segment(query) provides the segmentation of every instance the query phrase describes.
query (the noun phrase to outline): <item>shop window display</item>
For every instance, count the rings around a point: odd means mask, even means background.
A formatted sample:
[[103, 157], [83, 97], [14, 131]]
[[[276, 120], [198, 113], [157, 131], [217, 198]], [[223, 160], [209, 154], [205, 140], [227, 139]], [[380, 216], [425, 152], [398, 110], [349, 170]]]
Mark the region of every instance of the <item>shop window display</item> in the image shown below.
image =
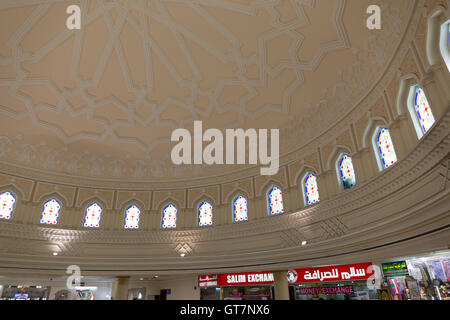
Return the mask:
[[15, 285], [11, 285], [4, 288], [2, 292], [0, 300], [47, 300], [49, 297], [49, 288], [40, 286], [35, 286]]
[[383, 273], [385, 277], [385, 285], [389, 287], [392, 299], [395, 300], [450, 300], [450, 253], [444, 253], [446, 254], [424, 257], [407, 259], [405, 261], [407, 268], [402, 267], [403, 271], [397, 274], [386, 272], [385, 265], [392, 265], [393, 263], [383, 264]]
[[200, 300], [216, 300], [216, 301], [221, 299], [221, 288], [211, 287], [209, 288], [201, 288], [200, 295]]
[[241, 287], [223, 287], [223, 299], [226, 300], [271, 300], [272, 295], [271, 294], [271, 286], [251, 287], [243, 286]]

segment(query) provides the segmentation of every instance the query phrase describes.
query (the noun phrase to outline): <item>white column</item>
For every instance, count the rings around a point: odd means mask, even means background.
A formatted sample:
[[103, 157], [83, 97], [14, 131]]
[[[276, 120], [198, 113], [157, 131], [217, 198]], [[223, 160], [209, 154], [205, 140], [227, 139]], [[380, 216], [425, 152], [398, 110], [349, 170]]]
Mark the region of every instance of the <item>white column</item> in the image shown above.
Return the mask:
[[278, 271], [274, 272], [274, 283], [275, 295], [274, 299], [277, 300], [289, 300], [289, 287], [287, 277], [287, 271]]

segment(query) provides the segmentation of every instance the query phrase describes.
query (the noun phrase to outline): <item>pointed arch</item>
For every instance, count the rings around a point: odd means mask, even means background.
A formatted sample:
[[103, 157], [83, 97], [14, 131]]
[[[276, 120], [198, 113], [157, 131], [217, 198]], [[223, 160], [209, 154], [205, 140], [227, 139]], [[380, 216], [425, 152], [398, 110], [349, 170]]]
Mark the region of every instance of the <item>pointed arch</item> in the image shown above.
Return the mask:
[[419, 139], [421, 139], [426, 132], [434, 125], [435, 119], [431, 107], [429, 103], [425, 92], [423, 88], [419, 85], [414, 85], [410, 87], [409, 94], [408, 104], [407, 104], [411, 119], [416, 132]]
[[353, 188], [356, 184], [356, 175], [354, 170], [352, 158], [348, 153], [342, 153], [336, 162], [336, 172], [338, 173], [338, 177], [339, 185], [345, 190]]
[[348, 147], [343, 145], [337, 145], [335, 146], [334, 146], [333, 150], [330, 154], [327, 160], [327, 170], [332, 170], [336, 168], [336, 162], [341, 158], [342, 154], [346, 154], [350, 155], [352, 154], [352, 150]]
[[198, 206], [197, 208], [198, 226], [211, 226], [213, 223], [213, 204], [207, 200], [203, 200]]
[[294, 186], [298, 186], [301, 188], [303, 188], [303, 182], [304, 178], [307, 173], [312, 173], [316, 174], [317, 170], [316, 168], [310, 166], [304, 165], [302, 165], [302, 166], [297, 172], [294, 178]]
[[141, 209], [138, 205], [134, 204], [129, 205], [125, 210], [124, 219], [124, 224], [123, 222], [124, 229], [139, 229], [141, 216]]
[[178, 207], [173, 202], [169, 202], [162, 208], [161, 215], [161, 227], [164, 229], [169, 229], [176, 228], [177, 223]]
[[373, 140], [375, 132], [379, 127], [388, 127], [388, 122], [382, 117], [371, 117], [369, 121], [363, 134], [362, 139], [362, 148], [365, 148], [370, 146], [373, 145]]
[[8, 191], [12, 192], [17, 199], [26, 200], [30, 200], [25, 197], [25, 194], [23, 190], [17, 185], [14, 183], [13, 182], [0, 186], [0, 193], [7, 191]]
[[84, 223], [83, 226], [89, 228], [99, 228], [103, 210], [103, 207], [97, 202], [93, 202], [86, 208], [85, 213]]
[[[399, 84], [399, 87], [397, 95], [396, 106], [396, 111], [397, 115], [403, 115], [408, 113], [408, 108], [410, 104], [411, 96], [411, 87], [416, 85], [420, 82], [418, 77], [415, 74], [411, 73], [401, 77]], [[386, 123], [382, 125], [388, 125]]]
[[144, 212], [143, 208], [145, 208], [145, 204], [141, 201], [135, 198], [133, 198], [122, 204], [121, 208], [121, 212], [123, 212], [123, 228], [127, 230], [139, 229], [141, 224], [142, 216], [143, 212]]
[[3, 191], [0, 191], [0, 219], [9, 220], [11, 220], [17, 203], [17, 196], [9, 189], [7, 189]]
[[[106, 201], [97, 196], [95, 196], [84, 200], [79, 207], [83, 208], [83, 227], [92, 228], [99, 228], [100, 224], [105, 208], [107, 208]], [[98, 208], [93, 207], [88, 211], [89, 207], [93, 205], [93, 204], [97, 204]], [[88, 218], [88, 213], [90, 215]]]
[[450, 67], [448, 63], [448, 59], [450, 58], [450, 54], [448, 34], [449, 30], [448, 28], [450, 21], [449, 10], [439, 5], [434, 8], [429, 15], [427, 21], [426, 53], [430, 66], [439, 65], [443, 59], [450, 72]]
[[275, 185], [280, 187], [283, 191], [286, 187], [286, 186], [281, 180], [270, 177], [266, 182], [262, 184], [258, 191], [258, 195], [263, 196], [267, 195], [267, 193], [270, 188]]
[[302, 180], [304, 202], [305, 206], [307, 206], [315, 204], [319, 202], [320, 200], [317, 178], [316, 174], [315, 174], [311, 172], [307, 172], [304, 176]]
[[441, 25], [440, 32], [440, 49], [441, 55], [448, 70], [450, 73], [450, 19], [449, 19]]
[[270, 215], [274, 215], [281, 214], [285, 212], [284, 210], [283, 193], [281, 187], [277, 185], [272, 185], [267, 191], [266, 195], [267, 203], [268, 214]]
[[45, 224], [56, 225], [58, 222], [62, 208], [62, 201], [61, 201], [55, 197], [51, 197], [53, 198], [50, 198], [44, 202], [42, 207], [40, 223]]
[[388, 168], [397, 162], [397, 157], [395, 152], [395, 148], [388, 128], [383, 126], [379, 126], [373, 133], [373, 139], [372, 139], [375, 152], [380, 171], [384, 170], [384, 169]]
[[233, 199], [232, 204], [233, 222], [238, 222], [247, 221], [248, 219], [248, 199], [244, 194], [240, 193], [237, 193]]

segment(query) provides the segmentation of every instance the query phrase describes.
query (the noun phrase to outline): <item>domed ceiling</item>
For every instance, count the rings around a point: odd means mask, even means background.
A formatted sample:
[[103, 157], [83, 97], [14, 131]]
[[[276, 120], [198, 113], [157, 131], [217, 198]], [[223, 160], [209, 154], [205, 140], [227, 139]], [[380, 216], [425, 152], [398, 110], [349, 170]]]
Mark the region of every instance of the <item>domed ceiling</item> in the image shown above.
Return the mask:
[[74, 1], [38, 0], [0, 1], [0, 159], [3, 169], [13, 172], [22, 168], [32, 169], [30, 174], [47, 175], [55, 180], [62, 176], [139, 181], [179, 180], [213, 176], [241, 169], [246, 166], [173, 165], [169, 156], [175, 143], [170, 142], [171, 132], [179, 127], [193, 131], [193, 120], [203, 120], [203, 129], [210, 128], [280, 128], [280, 155], [300, 148], [338, 123], [375, 85], [393, 56], [411, 15], [414, 2], [409, 0], [381, 1], [382, 15], [382, 30], [368, 30], [366, 26], [367, 8], [374, 1], [364, 0], [155, 0], [147, 1], [101, 0], [81, 1], [82, 23], [80, 30], [68, 30], [66, 8]]

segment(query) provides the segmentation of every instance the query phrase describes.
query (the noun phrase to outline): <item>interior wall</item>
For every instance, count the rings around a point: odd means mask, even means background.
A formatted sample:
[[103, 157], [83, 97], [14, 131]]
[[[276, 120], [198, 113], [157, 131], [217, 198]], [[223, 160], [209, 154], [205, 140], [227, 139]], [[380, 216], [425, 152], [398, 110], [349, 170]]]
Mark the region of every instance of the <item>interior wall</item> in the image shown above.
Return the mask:
[[161, 290], [170, 289], [171, 293], [167, 295], [167, 300], [200, 300], [200, 291], [198, 287], [198, 276], [191, 276], [184, 278], [167, 280], [163, 280], [159, 281], [159, 286]]

